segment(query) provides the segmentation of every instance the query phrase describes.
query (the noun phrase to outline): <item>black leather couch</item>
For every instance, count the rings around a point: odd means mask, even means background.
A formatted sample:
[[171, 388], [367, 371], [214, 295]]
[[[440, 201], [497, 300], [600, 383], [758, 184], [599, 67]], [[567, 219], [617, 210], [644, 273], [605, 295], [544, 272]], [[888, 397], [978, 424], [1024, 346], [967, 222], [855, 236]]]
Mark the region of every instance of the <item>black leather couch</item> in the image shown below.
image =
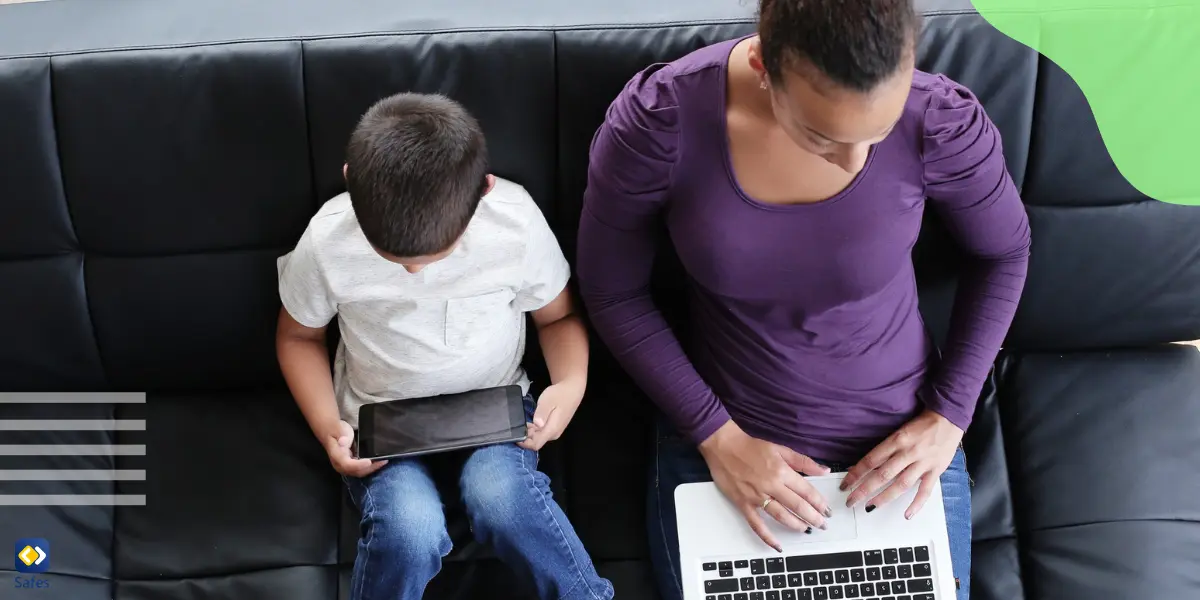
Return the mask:
[[[623, 82], [641, 67], [750, 30], [750, 0], [556, 2], [551, 0], [360, 0], [60, 1], [0, 7], [0, 391], [148, 391], [147, 405], [0, 405], [0, 417], [146, 418], [146, 432], [2, 432], [0, 444], [87, 442], [145, 443], [144, 457], [0, 457], [2, 469], [80, 467], [146, 469], [145, 482], [0, 482], [0, 494], [143, 493], [146, 507], [0, 507], [0, 538], [44, 537], [53, 543], [50, 590], [16, 590], [6, 570], [0, 599], [345, 599], [357, 523], [338, 481], [284, 388], [272, 350], [277, 297], [273, 261], [293, 244], [320, 203], [342, 190], [342, 147], [357, 116], [375, 99], [398, 90], [442, 91], [462, 100], [486, 126], [497, 174], [522, 182], [539, 202], [572, 257], [591, 134]], [[964, 0], [920, 3], [928, 18], [920, 47], [920, 67], [945, 73], [974, 89], [1003, 132], [1009, 166], [1028, 206], [1034, 237], [1031, 271], [1021, 308], [965, 443], [975, 484], [974, 598], [999, 600], [1192, 599], [1200, 596], [1200, 355], [1170, 341], [1200, 338], [1200, 210], [1150, 201], [1125, 182], [1108, 157], [1085, 99], [1069, 77], [1051, 62], [993, 30]], [[597, 342], [588, 397], [567, 435], [544, 456], [562, 502], [619, 599], [653, 599], [642, 516], [651, 407]], [[461, 543], [428, 598], [523, 598], [502, 566], [472, 544], [460, 520], [453, 535]], [[924, 313], [938, 337], [945, 331], [959, 255], [931, 216], [917, 251]], [[666, 305], [678, 308], [679, 275], [667, 265], [660, 292]], [[529, 362], [535, 374], [544, 372], [533, 348]]]

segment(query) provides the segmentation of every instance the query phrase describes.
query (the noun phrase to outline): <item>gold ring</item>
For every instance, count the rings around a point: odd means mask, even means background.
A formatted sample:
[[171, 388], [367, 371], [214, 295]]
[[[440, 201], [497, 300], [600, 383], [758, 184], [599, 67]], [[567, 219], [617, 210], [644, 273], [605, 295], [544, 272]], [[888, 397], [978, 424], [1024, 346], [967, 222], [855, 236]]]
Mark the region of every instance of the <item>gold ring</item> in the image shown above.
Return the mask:
[[775, 501], [772, 497], [768, 496], [760, 506], [761, 509], [765, 510], [771, 502]]

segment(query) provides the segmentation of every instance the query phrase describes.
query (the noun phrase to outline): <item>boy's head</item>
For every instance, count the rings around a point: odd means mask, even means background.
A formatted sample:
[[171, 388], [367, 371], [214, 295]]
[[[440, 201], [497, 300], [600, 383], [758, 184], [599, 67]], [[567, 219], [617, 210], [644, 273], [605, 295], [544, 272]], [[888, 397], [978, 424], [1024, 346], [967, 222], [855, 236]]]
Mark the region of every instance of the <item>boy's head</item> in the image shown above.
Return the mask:
[[449, 254], [458, 242], [493, 180], [488, 174], [488, 156], [485, 139], [478, 122], [458, 103], [439, 95], [401, 93], [380, 100], [365, 113], [350, 136], [344, 172], [348, 191], [360, 226], [366, 238], [383, 257], [405, 265], [412, 272]]

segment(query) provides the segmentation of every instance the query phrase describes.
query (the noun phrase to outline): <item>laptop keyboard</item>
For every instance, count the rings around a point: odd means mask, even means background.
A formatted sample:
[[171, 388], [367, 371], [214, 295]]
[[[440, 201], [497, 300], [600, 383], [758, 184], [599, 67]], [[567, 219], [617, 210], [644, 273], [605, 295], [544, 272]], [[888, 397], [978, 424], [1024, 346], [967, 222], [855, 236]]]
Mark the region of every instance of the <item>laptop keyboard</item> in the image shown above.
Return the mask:
[[798, 556], [777, 556], [703, 563], [704, 600], [936, 600], [928, 546], [918, 546]]

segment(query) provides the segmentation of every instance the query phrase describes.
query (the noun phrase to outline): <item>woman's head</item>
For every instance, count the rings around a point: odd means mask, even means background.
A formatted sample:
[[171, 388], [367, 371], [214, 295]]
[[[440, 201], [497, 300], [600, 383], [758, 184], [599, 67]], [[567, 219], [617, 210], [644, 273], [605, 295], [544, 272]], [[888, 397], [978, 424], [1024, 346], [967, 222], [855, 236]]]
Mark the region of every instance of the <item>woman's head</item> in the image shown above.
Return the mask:
[[920, 19], [910, 0], [759, 0], [759, 36], [749, 50], [751, 68], [757, 73], [765, 93], [769, 93], [776, 120], [797, 144], [853, 173], [861, 169], [869, 147], [885, 138], [902, 113], [911, 83]]

